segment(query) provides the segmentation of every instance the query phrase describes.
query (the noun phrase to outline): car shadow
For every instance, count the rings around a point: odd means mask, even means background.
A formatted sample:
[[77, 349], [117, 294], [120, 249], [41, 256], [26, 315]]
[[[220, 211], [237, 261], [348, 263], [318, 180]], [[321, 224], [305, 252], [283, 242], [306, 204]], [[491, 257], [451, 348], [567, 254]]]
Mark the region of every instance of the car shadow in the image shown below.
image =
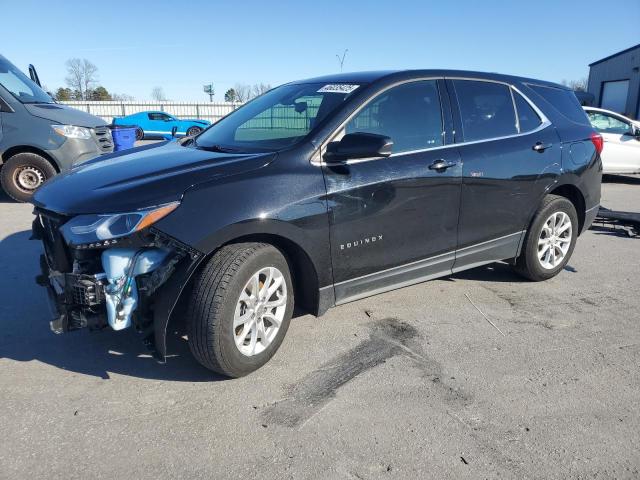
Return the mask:
[[602, 183], [613, 183], [633, 185], [640, 185], [640, 175], [634, 175], [636, 176], [628, 175], [617, 175], [605, 174], [602, 178]]
[[44, 289], [36, 285], [34, 278], [38, 272], [39, 257], [43, 249], [39, 241], [29, 241], [30, 231], [21, 231], [0, 240], [0, 291], [4, 300], [0, 305], [0, 326], [2, 333], [0, 340], [0, 357], [20, 362], [36, 361], [69, 371], [107, 379], [113, 374], [149, 379], [188, 382], [207, 382], [227, 379], [204, 368], [192, 357], [186, 340], [182, 332], [172, 329], [167, 337], [169, 357], [164, 365], [157, 362], [143, 346], [141, 337], [131, 329], [118, 332], [108, 329], [96, 332], [83, 330], [57, 335], [51, 332], [48, 325], [49, 313]]
[[[453, 280], [466, 280], [483, 282], [506, 283], [527, 283], [531, 281], [517, 274], [508, 263], [498, 262], [456, 273], [446, 278]], [[579, 271], [568, 263], [563, 270], [570, 273], [576, 273]]]

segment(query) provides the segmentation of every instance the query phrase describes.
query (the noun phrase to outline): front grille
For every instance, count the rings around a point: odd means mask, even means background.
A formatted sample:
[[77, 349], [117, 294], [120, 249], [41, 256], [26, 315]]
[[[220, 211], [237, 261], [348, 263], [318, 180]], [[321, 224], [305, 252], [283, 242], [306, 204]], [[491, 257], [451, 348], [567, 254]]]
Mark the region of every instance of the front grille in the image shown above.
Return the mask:
[[101, 153], [105, 154], [113, 152], [113, 142], [111, 134], [111, 129], [107, 126], [99, 126], [92, 129], [94, 139]]

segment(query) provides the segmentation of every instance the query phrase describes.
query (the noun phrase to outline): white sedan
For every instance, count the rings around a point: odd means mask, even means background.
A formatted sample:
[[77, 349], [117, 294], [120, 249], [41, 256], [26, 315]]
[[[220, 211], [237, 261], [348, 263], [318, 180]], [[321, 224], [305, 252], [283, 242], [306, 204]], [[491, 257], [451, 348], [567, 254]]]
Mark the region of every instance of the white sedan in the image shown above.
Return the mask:
[[603, 165], [603, 174], [621, 174], [640, 173], [640, 123], [612, 111], [590, 107], [583, 107], [591, 123], [595, 130], [602, 135], [604, 142], [604, 148], [601, 154]]

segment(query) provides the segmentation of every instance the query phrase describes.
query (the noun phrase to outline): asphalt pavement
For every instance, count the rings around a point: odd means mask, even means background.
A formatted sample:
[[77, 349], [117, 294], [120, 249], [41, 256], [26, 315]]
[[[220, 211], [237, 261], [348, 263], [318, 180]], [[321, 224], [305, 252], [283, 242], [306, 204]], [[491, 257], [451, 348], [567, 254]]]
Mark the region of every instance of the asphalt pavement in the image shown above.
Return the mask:
[[[500, 263], [336, 307], [319, 319], [307, 315], [294, 319], [280, 351], [267, 366], [247, 377], [231, 381], [212, 374], [192, 360], [183, 337], [173, 334], [169, 344], [174, 354], [164, 366], [151, 359], [134, 331], [77, 332], [58, 336], [49, 331], [44, 291], [34, 283], [41, 246], [30, 240], [31, 206], [12, 202], [2, 196], [0, 208], [0, 479], [217, 478], [303, 479], [450, 478], [634, 478], [640, 477], [640, 294], [640, 240], [604, 229], [590, 230], [581, 237], [567, 268], [558, 277], [543, 283], [525, 282]], [[603, 204], [609, 208], [640, 211], [640, 178], [613, 177], [603, 184]]]

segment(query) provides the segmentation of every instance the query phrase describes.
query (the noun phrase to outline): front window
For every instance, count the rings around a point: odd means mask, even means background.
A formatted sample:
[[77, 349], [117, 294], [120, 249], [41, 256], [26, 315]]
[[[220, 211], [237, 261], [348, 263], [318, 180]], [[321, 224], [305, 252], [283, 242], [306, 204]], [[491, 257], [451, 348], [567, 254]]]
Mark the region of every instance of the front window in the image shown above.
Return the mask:
[[23, 103], [54, 103], [53, 99], [30, 79], [4, 57], [0, 55], [0, 84], [12, 94], [17, 99]]
[[291, 84], [278, 87], [260, 96], [222, 119], [196, 138], [196, 146], [202, 148], [217, 148], [241, 151], [273, 151], [294, 145], [309, 134], [318, 124], [347, 100], [361, 85], [340, 83], [335, 84], [317, 83], [309, 84]]
[[600, 112], [590, 111], [587, 114], [592, 125], [599, 133], [607, 133], [624, 135], [631, 132], [631, 125], [628, 123], [609, 115]]
[[443, 145], [443, 129], [441, 108], [438, 89], [436, 80], [411, 82], [392, 88], [379, 95], [371, 101], [352, 119], [345, 125], [345, 134], [358, 132], [378, 134], [390, 137], [393, 142], [393, 153], [400, 153], [415, 150], [420, 150]]

